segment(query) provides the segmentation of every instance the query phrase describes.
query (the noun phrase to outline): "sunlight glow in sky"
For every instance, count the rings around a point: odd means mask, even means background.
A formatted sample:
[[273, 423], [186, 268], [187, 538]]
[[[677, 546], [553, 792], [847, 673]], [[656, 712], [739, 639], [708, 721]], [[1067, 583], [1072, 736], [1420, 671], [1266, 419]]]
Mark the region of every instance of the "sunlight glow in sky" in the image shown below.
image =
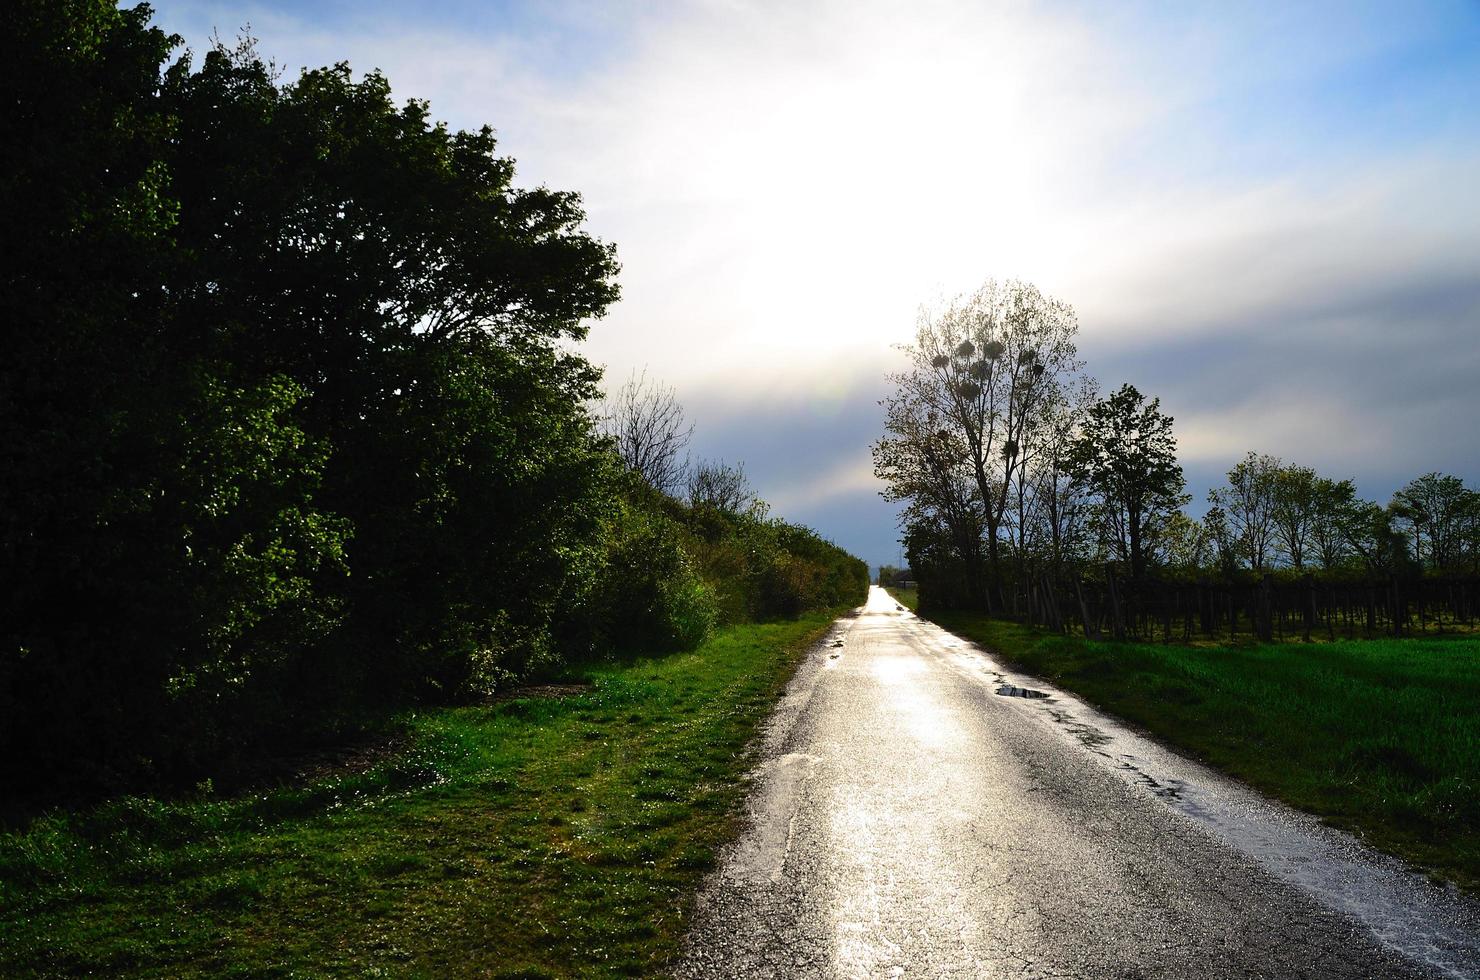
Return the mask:
[[400, 96], [430, 99], [434, 115], [462, 128], [491, 123], [524, 182], [582, 192], [595, 234], [618, 244], [624, 299], [594, 330], [586, 352], [618, 382], [639, 367], [676, 385], [695, 425], [697, 454], [741, 461], [780, 514], [812, 524], [875, 563], [897, 558], [892, 507], [878, 500], [867, 458], [894, 344], [909, 340], [917, 306], [995, 278], [1025, 277], [1078, 309], [1087, 368], [1108, 388], [1131, 380], [1173, 413], [1192, 489], [1199, 494], [1246, 449], [1267, 451], [1353, 478], [1374, 498], [1430, 468], [1480, 478], [1480, 149], [1480, 5], [1471, 2], [1302, 4], [882, 3], [420, 3], [160, 0], [157, 21], [201, 49], [214, 28], [227, 37], [249, 23], [263, 51], [289, 70], [347, 59], [357, 69], [382, 68]]

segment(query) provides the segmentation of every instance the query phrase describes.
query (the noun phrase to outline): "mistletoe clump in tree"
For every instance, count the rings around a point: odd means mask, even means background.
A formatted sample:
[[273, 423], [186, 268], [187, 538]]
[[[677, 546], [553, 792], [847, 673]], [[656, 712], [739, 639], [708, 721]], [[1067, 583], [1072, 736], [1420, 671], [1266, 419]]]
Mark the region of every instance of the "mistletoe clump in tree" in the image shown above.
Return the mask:
[[[940, 546], [931, 553], [950, 554], [961, 574], [941, 577], [965, 581], [971, 603], [1000, 602], [1009, 557], [1015, 557], [1020, 580], [1029, 520], [1072, 521], [1071, 509], [1038, 506], [1054, 460], [1068, 428], [1063, 417], [1083, 389], [1075, 344], [1077, 321], [1073, 309], [1025, 282], [988, 282], [974, 293], [956, 299], [937, 312], [921, 312], [914, 342], [901, 348], [910, 362], [905, 370], [889, 376], [896, 391], [886, 400], [886, 435], [874, 447], [875, 471], [887, 485], [885, 497], [911, 502], [906, 514], [908, 538], [921, 546], [932, 540]], [[1065, 526], [1043, 537], [1063, 542]], [[922, 551], [918, 567], [930, 566]]]

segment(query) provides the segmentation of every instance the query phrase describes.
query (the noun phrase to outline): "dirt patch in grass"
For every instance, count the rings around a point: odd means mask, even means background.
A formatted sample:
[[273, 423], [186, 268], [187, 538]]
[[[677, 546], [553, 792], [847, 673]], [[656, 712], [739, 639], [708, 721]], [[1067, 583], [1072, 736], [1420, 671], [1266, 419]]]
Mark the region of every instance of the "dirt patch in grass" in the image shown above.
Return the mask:
[[402, 731], [361, 736], [338, 744], [326, 745], [305, 753], [281, 755], [269, 758], [245, 771], [232, 785], [233, 792], [258, 791], [282, 784], [296, 785], [363, 774], [405, 750], [409, 743], [409, 735]]
[[508, 701], [533, 698], [544, 699], [562, 699], [582, 695], [592, 690], [592, 684], [588, 682], [582, 683], [548, 683], [519, 686], [495, 693], [486, 703], [498, 703]]

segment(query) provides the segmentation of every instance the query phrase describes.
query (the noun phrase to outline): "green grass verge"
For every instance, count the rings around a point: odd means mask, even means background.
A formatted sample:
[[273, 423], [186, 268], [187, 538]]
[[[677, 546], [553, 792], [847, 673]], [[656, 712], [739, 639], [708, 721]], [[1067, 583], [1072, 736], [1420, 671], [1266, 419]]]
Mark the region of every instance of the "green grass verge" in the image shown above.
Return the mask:
[[816, 613], [797, 622], [729, 627], [693, 653], [587, 670], [590, 692], [562, 699], [534, 698], [428, 713], [411, 720], [409, 749], [365, 773], [233, 799], [123, 799], [80, 814], [54, 813], [0, 839], [0, 975], [11, 977], [66, 975], [278, 977], [647, 975], [662, 971], [678, 949], [694, 888], [736, 830], [747, 744], [809, 644], [825, 630], [832, 617]]
[[930, 617], [947, 629], [985, 645], [1022, 670], [1043, 677], [1265, 792], [1323, 818], [1470, 891], [1480, 891], [1480, 638], [1378, 640], [1211, 647], [1090, 642], [971, 614], [943, 613]]

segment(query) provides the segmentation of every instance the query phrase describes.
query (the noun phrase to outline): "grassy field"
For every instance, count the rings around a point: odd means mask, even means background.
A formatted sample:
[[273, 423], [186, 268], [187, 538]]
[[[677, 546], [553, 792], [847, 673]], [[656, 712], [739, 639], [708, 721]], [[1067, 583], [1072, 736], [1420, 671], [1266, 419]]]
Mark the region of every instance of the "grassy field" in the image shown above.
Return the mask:
[[240, 798], [216, 799], [206, 786], [191, 800], [121, 800], [82, 814], [54, 814], [0, 838], [0, 976], [53, 975], [283, 977], [400, 977], [642, 975], [660, 971], [678, 949], [692, 891], [736, 826], [746, 745], [807, 646], [825, 630], [832, 617], [813, 614], [799, 622], [727, 628], [695, 652], [588, 671], [586, 693], [430, 713], [412, 720], [406, 749], [366, 772]]
[[1480, 638], [1380, 640], [1211, 647], [1091, 642], [970, 614], [944, 613], [931, 617], [945, 628], [983, 644], [1026, 672], [1044, 677], [1265, 792], [1358, 834], [1376, 847], [1405, 858], [1471, 891], [1480, 890]]

